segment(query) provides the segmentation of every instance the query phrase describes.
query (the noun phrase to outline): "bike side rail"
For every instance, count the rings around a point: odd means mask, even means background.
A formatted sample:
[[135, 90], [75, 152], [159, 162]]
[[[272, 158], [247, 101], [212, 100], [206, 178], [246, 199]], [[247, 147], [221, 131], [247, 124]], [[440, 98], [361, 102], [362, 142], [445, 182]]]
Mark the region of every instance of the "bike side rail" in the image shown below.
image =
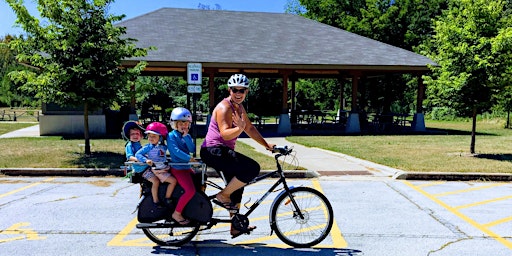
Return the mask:
[[[206, 164], [200, 161], [198, 162], [177, 163], [169, 162], [165, 162], [165, 164], [171, 167], [176, 166], [189, 166], [193, 169], [196, 174], [201, 172], [201, 185], [206, 183], [208, 168]], [[130, 183], [140, 183], [143, 181], [136, 176], [142, 176], [142, 172], [136, 174], [132, 166], [142, 166], [151, 167], [145, 163], [139, 162], [128, 161], [124, 162], [125, 172], [125, 177], [130, 178]]]

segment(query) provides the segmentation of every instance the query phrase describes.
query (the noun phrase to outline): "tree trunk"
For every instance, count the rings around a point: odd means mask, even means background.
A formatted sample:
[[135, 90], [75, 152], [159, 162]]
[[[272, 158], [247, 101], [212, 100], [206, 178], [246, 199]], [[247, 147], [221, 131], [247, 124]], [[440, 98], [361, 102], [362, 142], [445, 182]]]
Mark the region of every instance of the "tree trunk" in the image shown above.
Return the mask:
[[476, 130], [476, 121], [477, 111], [476, 107], [473, 107], [472, 124], [471, 140], [470, 151], [471, 154], [475, 154], [475, 148]]
[[90, 156], [91, 154], [90, 141], [89, 132], [88, 113], [88, 105], [87, 101], [84, 101], [84, 129], [85, 147], [85, 154], [86, 156]]
[[510, 111], [507, 111], [507, 115], [506, 128], [510, 128]]

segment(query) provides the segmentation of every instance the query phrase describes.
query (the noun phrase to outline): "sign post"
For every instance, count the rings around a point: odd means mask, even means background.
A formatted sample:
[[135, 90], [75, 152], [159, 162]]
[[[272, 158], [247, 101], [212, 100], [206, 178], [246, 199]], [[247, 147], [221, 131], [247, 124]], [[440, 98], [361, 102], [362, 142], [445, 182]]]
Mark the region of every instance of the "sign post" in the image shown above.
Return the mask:
[[[192, 101], [193, 99], [192, 105], [193, 109], [192, 124], [193, 129], [192, 132], [192, 136], [194, 140], [194, 145], [196, 145], [197, 137], [197, 132], [196, 121], [197, 117], [196, 110], [196, 104], [197, 95], [201, 94], [202, 89], [201, 85], [202, 85], [202, 63], [187, 63], [187, 80], [188, 84], [187, 91], [188, 93], [192, 94]], [[196, 152], [194, 152], [193, 156], [196, 157]]]

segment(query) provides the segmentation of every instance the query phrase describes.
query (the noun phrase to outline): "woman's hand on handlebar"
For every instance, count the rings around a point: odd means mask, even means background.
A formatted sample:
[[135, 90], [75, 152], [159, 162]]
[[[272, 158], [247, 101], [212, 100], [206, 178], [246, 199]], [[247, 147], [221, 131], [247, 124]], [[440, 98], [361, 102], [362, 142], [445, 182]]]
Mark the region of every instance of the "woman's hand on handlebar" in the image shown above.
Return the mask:
[[267, 144], [268, 146], [266, 148], [267, 150], [273, 152], [274, 149], [276, 145], [274, 144]]

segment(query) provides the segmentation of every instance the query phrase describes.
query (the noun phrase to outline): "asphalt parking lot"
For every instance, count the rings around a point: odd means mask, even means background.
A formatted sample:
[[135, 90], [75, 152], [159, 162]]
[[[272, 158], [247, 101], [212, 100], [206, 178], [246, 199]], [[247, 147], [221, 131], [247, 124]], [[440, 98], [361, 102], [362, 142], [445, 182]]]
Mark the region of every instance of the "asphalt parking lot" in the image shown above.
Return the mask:
[[[0, 181], [0, 244], [2, 255], [76, 255], [77, 251], [82, 255], [144, 255], [157, 254], [180, 255], [224, 255], [228, 254], [245, 255], [261, 254], [268, 255], [414, 255], [512, 255], [512, 184], [501, 182], [452, 182], [430, 181], [401, 181], [384, 178], [366, 177], [327, 177], [307, 179], [289, 179], [291, 185], [314, 187], [323, 192], [333, 204], [335, 221], [331, 234], [319, 245], [309, 249], [292, 249], [270, 234], [268, 220], [269, 206], [275, 195], [271, 195], [251, 216], [250, 223], [259, 227], [252, 233], [231, 240], [228, 232], [229, 226], [220, 224], [212, 229], [202, 232], [190, 243], [180, 248], [155, 246], [140, 230], [136, 229], [136, 215], [132, 213], [138, 200], [139, 187], [117, 177], [12, 177], [2, 176]], [[244, 198], [244, 202], [256, 200], [270, 184], [265, 181], [247, 188]], [[228, 214], [222, 209], [215, 208], [214, 214]]]

